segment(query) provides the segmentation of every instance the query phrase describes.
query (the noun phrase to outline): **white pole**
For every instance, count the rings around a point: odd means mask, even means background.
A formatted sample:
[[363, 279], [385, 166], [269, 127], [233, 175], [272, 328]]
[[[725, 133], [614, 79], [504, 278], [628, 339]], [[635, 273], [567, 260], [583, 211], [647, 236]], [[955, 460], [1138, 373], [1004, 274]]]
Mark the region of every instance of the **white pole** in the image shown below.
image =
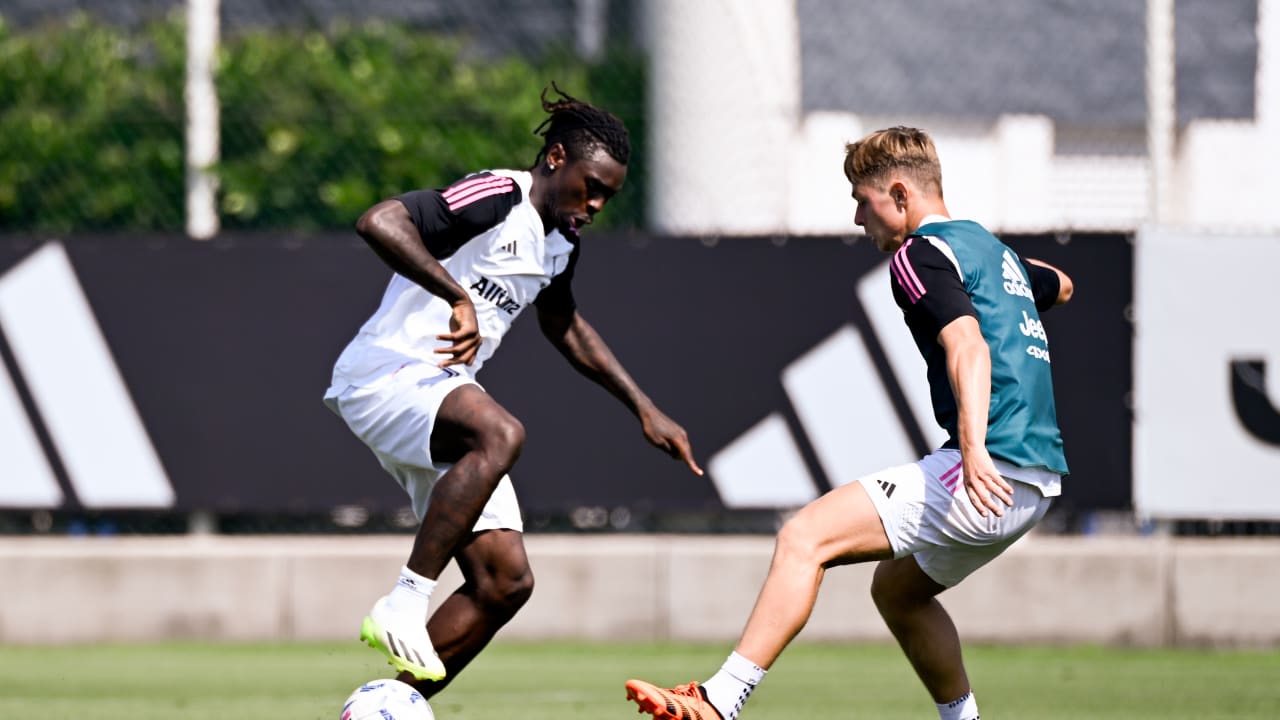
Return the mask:
[[1174, 0], [1147, 0], [1146, 35], [1146, 60], [1147, 142], [1150, 172], [1149, 185], [1149, 221], [1158, 224], [1169, 223], [1175, 158], [1176, 124], [1175, 55], [1175, 33]]
[[595, 61], [599, 59], [603, 51], [606, 32], [607, 15], [608, 11], [607, 0], [576, 0], [575, 4], [576, 8], [575, 18], [577, 51], [582, 58], [589, 61]]
[[187, 51], [185, 101], [187, 114], [186, 137], [186, 233], [194, 239], [210, 239], [219, 232], [216, 194], [217, 180], [209, 170], [219, 159], [219, 138], [220, 113], [214, 78], [214, 68], [219, 36], [219, 0], [189, 0], [187, 11]]
[[1256, 120], [1262, 131], [1268, 145], [1274, 147], [1276, 143], [1274, 134], [1269, 131], [1280, 122], [1280, 3], [1275, 0], [1259, 0], [1257, 40], [1258, 46], [1258, 64], [1256, 88]]
[[[791, 156], [801, 116], [800, 37], [796, 0], [699, 0], [653, 0], [640, 4], [647, 14], [649, 51], [649, 211], [648, 227], [657, 233], [681, 236], [761, 235], [789, 233]], [[837, 144], [836, 177], [840, 180]]]

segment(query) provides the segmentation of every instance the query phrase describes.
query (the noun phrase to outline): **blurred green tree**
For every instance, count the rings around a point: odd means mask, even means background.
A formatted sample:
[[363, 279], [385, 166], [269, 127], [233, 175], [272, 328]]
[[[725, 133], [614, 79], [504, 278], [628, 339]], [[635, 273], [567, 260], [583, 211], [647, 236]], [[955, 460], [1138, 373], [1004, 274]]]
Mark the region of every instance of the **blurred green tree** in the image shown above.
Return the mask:
[[[258, 29], [222, 39], [216, 76], [221, 113], [220, 208], [224, 228], [316, 230], [350, 227], [361, 211], [382, 198], [414, 188], [443, 186], [468, 172], [491, 167], [527, 167], [541, 143], [531, 132], [542, 120], [539, 92], [553, 80], [571, 93], [614, 111], [628, 123], [636, 146], [628, 187], [601, 218], [603, 226], [639, 227], [643, 221], [644, 60], [632, 49], [611, 50], [598, 64], [586, 64], [564, 49], [539, 58], [474, 56], [465, 41], [374, 20], [359, 24], [335, 23], [324, 30]], [[184, 29], [181, 13], [131, 33], [77, 13], [65, 21], [19, 33], [0, 21], [0, 228], [10, 231], [180, 231], [183, 225]]]
[[0, 19], [0, 225], [3, 229], [60, 232], [75, 230], [182, 229], [184, 184], [182, 83], [185, 43], [181, 28], [173, 22], [154, 26], [142, 37], [133, 37], [76, 13], [60, 24], [17, 33]]

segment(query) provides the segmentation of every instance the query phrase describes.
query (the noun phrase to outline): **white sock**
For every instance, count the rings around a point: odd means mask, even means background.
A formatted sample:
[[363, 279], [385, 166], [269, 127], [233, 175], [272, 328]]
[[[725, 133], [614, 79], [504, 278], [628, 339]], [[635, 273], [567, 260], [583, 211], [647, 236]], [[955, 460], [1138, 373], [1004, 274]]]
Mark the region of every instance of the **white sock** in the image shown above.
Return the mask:
[[941, 720], [979, 720], [978, 706], [973, 692], [969, 691], [955, 700], [944, 704], [937, 704], [938, 709]]
[[724, 720], [736, 720], [750, 694], [761, 681], [768, 672], [735, 651], [729, 655], [719, 671], [702, 685], [707, 695], [708, 700], [716, 709]]
[[423, 619], [424, 623], [427, 616], [430, 595], [436, 586], [437, 582], [416, 573], [406, 566], [402, 569], [396, 585], [388, 595], [387, 606], [393, 613], [415, 616]]

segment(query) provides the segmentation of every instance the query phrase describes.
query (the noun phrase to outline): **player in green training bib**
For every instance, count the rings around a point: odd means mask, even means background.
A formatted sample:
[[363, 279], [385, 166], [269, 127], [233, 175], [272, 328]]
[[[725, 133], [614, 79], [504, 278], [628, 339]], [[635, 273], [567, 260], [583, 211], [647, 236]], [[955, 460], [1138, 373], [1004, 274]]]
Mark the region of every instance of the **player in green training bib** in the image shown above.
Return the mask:
[[926, 363], [935, 418], [950, 436], [944, 446], [918, 461], [883, 470], [833, 490], [801, 509], [779, 532], [771, 568], [739, 642], [718, 673], [705, 682], [665, 688], [640, 680], [627, 681], [627, 694], [643, 711], [663, 720], [736, 720], [752, 691], [809, 618], [825, 571], [839, 565], [879, 560], [871, 587], [876, 606], [935, 702], [941, 720], [978, 720], [978, 707], [963, 663], [957, 630], [936, 596], [1003, 552], [1044, 517], [1067, 472], [1053, 395], [1049, 342], [1039, 313], [1069, 300], [1074, 286], [1066, 275], [1045, 263], [1020, 257], [977, 223], [950, 219], [943, 200], [941, 170], [933, 140], [920, 129], [897, 127], [875, 132], [847, 146], [844, 170], [857, 205], [855, 219], [881, 252], [891, 253], [890, 290]]

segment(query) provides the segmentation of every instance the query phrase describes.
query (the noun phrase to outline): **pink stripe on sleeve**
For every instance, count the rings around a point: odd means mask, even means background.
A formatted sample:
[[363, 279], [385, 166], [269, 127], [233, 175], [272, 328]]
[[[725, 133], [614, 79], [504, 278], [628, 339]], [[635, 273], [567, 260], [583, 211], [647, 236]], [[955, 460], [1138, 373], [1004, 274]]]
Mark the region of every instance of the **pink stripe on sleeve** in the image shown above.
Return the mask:
[[454, 212], [486, 197], [510, 193], [513, 189], [509, 186], [496, 187], [487, 189], [480, 191], [449, 205], [449, 211]]
[[913, 304], [923, 297], [923, 288], [919, 284], [918, 279], [913, 281], [913, 277], [907, 273], [903, 266], [900, 258], [904, 255], [903, 250], [905, 246], [893, 256], [891, 263], [891, 270], [895, 279]]
[[927, 292], [927, 290], [915, 272], [908, 257], [907, 250], [911, 245], [914, 239], [909, 237], [900, 249], [895, 254], [895, 258], [900, 264], [901, 271], [907, 276], [917, 289], [918, 297], [923, 297]]
[[449, 211], [454, 212], [483, 198], [512, 192], [514, 186], [508, 178], [507, 182], [476, 187], [454, 196], [445, 198], [449, 203]]
[[460, 181], [451, 187], [443, 191], [442, 194], [446, 199], [451, 199], [457, 195], [472, 191], [478, 188], [498, 183], [510, 182], [510, 179], [502, 176], [478, 176]]
[[909, 282], [903, 278], [898, 269], [896, 261], [891, 261], [891, 271], [895, 280], [907, 295], [909, 300], [913, 304], [919, 300], [919, 296], [915, 294], [914, 288], [910, 286]]

